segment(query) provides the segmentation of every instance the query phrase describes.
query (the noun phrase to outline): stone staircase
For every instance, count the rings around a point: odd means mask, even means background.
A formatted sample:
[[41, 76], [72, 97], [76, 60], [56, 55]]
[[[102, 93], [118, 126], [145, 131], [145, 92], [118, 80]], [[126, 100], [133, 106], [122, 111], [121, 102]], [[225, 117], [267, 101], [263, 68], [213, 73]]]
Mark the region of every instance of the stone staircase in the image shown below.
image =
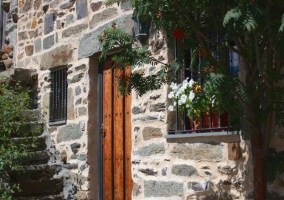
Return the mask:
[[[61, 200], [65, 199], [62, 194], [63, 188], [63, 178], [54, 178], [54, 175], [59, 173], [58, 172], [62, 169], [62, 165], [50, 165], [48, 162], [50, 158], [50, 154], [47, 149], [46, 142], [46, 136], [40, 135], [37, 135], [36, 142], [37, 146], [31, 150], [33, 155], [21, 161], [24, 170], [19, 172], [17, 171], [13, 171], [9, 172], [10, 178], [11, 183], [18, 183], [22, 191], [18, 193], [14, 194], [13, 199], [20, 200]], [[42, 128], [43, 124], [38, 123], [31, 125], [33, 126], [28, 125], [22, 129], [19, 133], [14, 134], [12, 137], [20, 143], [25, 142], [25, 138], [19, 137], [25, 133], [25, 137], [29, 137], [31, 133], [32, 134], [30, 130], [35, 127], [41, 126], [41, 131], [38, 132], [41, 134], [42, 132]]]

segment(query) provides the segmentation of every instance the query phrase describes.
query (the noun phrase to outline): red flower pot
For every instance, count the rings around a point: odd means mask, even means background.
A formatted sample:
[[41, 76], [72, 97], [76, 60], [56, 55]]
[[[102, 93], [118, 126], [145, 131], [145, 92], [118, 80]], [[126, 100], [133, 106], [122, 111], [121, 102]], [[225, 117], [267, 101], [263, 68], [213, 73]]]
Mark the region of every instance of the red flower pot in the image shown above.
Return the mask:
[[202, 113], [202, 127], [204, 128], [215, 128], [219, 126], [219, 121], [218, 112], [216, 111], [212, 111], [212, 115], [211, 117], [212, 117], [211, 121], [212, 119], [212, 124], [211, 124], [212, 126], [210, 127], [210, 112], [206, 112]]

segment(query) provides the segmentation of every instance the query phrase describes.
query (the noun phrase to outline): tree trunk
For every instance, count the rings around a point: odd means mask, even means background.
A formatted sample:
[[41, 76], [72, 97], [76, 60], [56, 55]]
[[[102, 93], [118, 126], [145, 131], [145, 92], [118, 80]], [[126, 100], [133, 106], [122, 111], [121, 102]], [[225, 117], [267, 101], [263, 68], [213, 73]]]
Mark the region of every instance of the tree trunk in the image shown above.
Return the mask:
[[265, 161], [266, 156], [264, 155], [264, 151], [263, 149], [264, 147], [260, 131], [252, 130], [250, 135], [251, 135], [250, 141], [251, 141], [252, 154], [253, 164], [254, 185], [254, 200], [266, 200], [267, 198], [267, 185], [265, 167]]

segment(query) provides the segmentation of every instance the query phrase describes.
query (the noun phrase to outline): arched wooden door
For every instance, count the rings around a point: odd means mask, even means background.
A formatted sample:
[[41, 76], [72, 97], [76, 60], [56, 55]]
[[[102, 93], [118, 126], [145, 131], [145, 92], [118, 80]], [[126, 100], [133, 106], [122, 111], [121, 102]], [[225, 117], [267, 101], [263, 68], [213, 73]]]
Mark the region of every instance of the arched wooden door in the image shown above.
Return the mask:
[[131, 174], [131, 148], [132, 144], [131, 139], [131, 96], [123, 97], [117, 95], [117, 90], [115, 84], [114, 72], [117, 73], [127, 73], [131, 68], [126, 69], [125, 72], [114, 70], [112, 61], [106, 61], [103, 65], [103, 196], [104, 200], [131, 200], [132, 192], [132, 186], [133, 184]]

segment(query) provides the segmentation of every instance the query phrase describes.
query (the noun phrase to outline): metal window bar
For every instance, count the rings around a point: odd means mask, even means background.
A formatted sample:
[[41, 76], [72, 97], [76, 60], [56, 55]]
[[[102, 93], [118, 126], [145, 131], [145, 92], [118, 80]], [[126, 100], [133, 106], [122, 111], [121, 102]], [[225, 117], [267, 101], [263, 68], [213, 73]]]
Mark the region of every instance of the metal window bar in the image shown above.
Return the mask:
[[[196, 130], [193, 126], [192, 120], [187, 116], [185, 112], [181, 114], [183, 114], [183, 130], [179, 130], [179, 120], [178, 108], [176, 111], [176, 130], [174, 131], [169, 131], [169, 134], [184, 133], [192, 133], [213, 132], [226, 131], [230, 131], [231, 127], [230, 126], [230, 113], [224, 112], [226, 113], [221, 113], [219, 107], [217, 111], [218, 119], [218, 126], [216, 127], [212, 127], [213, 116], [213, 112], [211, 109], [209, 112], [209, 128], [204, 127], [204, 124], [202, 120], [203, 118], [201, 113], [200, 120], [200, 122], [201, 128]], [[188, 77], [191, 79], [198, 81], [200, 85], [202, 83], [200, 63], [202, 62], [201, 58], [199, 57], [198, 61], [196, 65], [197, 66], [191, 66], [190, 68], [190, 61], [186, 62], [186, 60], [183, 61], [182, 76], [184, 79]], [[222, 53], [216, 48], [216, 52], [212, 52], [214, 53], [216, 57], [220, 58], [224, 56], [226, 65], [229, 71], [230, 69], [230, 65], [231, 65], [229, 52], [227, 49], [223, 52]], [[214, 32], [211, 36], [210, 33], [208, 35], [210, 38], [215, 37], [216, 41], [220, 43], [220, 40], [219, 35], [214, 34]], [[188, 53], [186, 57], [187, 58], [191, 58], [192, 52], [192, 48]], [[175, 57], [177, 57], [177, 44], [175, 40]], [[213, 47], [208, 44], [208, 48], [213, 48]], [[178, 80], [178, 78], [176, 75], [176, 80]], [[222, 120], [223, 116], [225, 119]]]
[[60, 122], [65, 123], [67, 118], [67, 68], [57, 70], [51, 72], [51, 85], [50, 104], [50, 122]]

